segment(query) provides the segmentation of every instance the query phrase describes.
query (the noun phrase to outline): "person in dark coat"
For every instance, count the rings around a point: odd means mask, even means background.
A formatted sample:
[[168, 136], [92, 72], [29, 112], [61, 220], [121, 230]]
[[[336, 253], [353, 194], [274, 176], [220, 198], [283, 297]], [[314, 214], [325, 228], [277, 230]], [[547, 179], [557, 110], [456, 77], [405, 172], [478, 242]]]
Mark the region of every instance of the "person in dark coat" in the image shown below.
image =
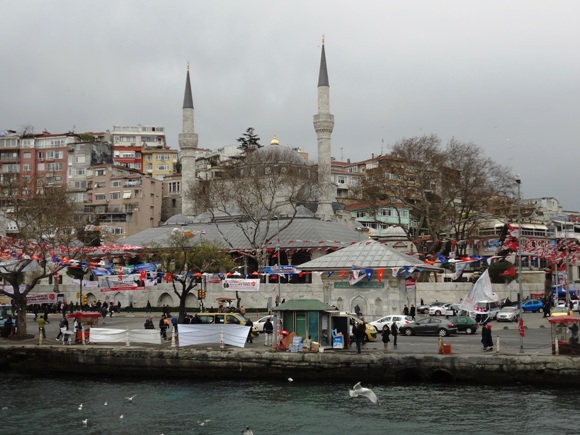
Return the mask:
[[390, 330], [391, 334], [393, 337], [393, 345], [396, 346], [397, 344], [397, 339], [399, 331], [395, 320], [394, 320], [391, 326]]
[[159, 321], [160, 335], [164, 338], [162, 339], [167, 340], [167, 329], [168, 325], [166, 322], [166, 317], [164, 314]]
[[483, 350], [485, 351], [492, 350], [493, 348], [493, 344], [491, 328], [492, 327], [490, 323], [487, 323], [482, 329], [482, 337], [481, 341], [483, 346]]
[[265, 341], [264, 345], [267, 346], [272, 346], [273, 330], [273, 325], [269, 317], [264, 324], [263, 329], [263, 331], [265, 335]]
[[409, 312], [409, 316], [412, 317], [413, 322], [415, 320], [416, 310], [415, 306], [412, 304]]
[[404, 304], [403, 314], [406, 316], [410, 315], [409, 314], [409, 309], [406, 304], [405, 306]]
[[388, 344], [390, 341], [390, 330], [389, 325], [385, 324], [382, 329], [381, 333], [382, 339], [382, 341], [384, 345], [384, 351], [387, 351], [388, 349]]
[[253, 343], [253, 334], [252, 336], [253, 330], [253, 321], [252, 323], [251, 319], [248, 319], [245, 325], [250, 327], [247, 338], [246, 342]]
[[364, 337], [366, 333], [366, 326], [363, 320], [362, 322], [360, 322], [356, 323], [353, 329], [353, 333], [355, 340], [357, 349], [357, 353], [360, 354], [361, 352], [361, 346], [364, 339]]
[[151, 317], [150, 317], [148, 318], [147, 318], [144, 324], [144, 328], [147, 329], [155, 329], [154, 326], [154, 324]]

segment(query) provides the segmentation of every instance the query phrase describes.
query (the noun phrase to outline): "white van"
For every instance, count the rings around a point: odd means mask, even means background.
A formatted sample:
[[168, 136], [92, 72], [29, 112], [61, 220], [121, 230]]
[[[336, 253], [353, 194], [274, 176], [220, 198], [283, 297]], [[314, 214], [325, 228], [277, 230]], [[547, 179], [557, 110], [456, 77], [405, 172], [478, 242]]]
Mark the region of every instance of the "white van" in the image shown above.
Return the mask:
[[[475, 308], [474, 312], [476, 316], [476, 320], [483, 322], [496, 319], [498, 313], [501, 309], [501, 301], [487, 301], [479, 301], [475, 304]], [[479, 319], [477, 318], [479, 315]]]

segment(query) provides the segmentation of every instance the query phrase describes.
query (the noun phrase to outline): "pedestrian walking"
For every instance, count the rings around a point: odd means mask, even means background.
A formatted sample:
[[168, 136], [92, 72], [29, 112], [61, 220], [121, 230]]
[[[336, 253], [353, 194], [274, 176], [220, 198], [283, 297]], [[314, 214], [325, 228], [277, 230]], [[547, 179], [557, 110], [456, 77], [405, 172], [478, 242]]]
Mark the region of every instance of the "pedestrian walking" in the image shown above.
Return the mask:
[[409, 309], [406, 304], [405, 306], [404, 304], [403, 314], [406, 316], [410, 315], [409, 314]]
[[167, 328], [168, 326], [166, 322], [167, 319], [165, 315], [162, 315], [162, 316], [159, 322], [160, 334], [163, 338], [165, 340], [167, 340]]
[[151, 307], [152, 309], [150, 302], [151, 301], [148, 301], [146, 307], [146, 313], [149, 314], [151, 313]]
[[409, 312], [409, 316], [411, 317], [413, 321], [415, 320], [416, 310], [414, 304], [412, 304]]
[[42, 334], [43, 338], [46, 339], [45, 326], [45, 320], [43, 316], [39, 316], [37, 320], [39, 332], [39, 334]]
[[265, 335], [265, 341], [264, 345], [267, 346], [272, 346], [273, 332], [273, 325], [270, 318], [268, 318], [264, 324], [263, 329], [263, 331]]
[[491, 331], [492, 326], [490, 323], [486, 323], [482, 329], [482, 337], [481, 341], [483, 346], [483, 350], [486, 351], [491, 351], [493, 348], [492, 332]]
[[388, 349], [388, 344], [390, 341], [390, 329], [388, 325], [386, 324], [385, 324], [382, 329], [381, 336], [382, 334], [382, 341], [384, 345], [384, 351], [387, 351]]
[[393, 345], [396, 346], [397, 346], [397, 339], [399, 331], [395, 320], [393, 320], [390, 330], [391, 334], [393, 337]]
[[250, 327], [249, 330], [246, 342], [253, 343], [253, 334], [252, 336], [253, 330], [253, 323], [251, 319], [248, 319], [245, 325]]
[[360, 354], [362, 349], [361, 350], [362, 342], [363, 342], [366, 331], [366, 326], [363, 319], [363, 321], [361, 322], [356, 323], [353, 329], [353, 333], [355, 340], [357, 349], [357, 353]]

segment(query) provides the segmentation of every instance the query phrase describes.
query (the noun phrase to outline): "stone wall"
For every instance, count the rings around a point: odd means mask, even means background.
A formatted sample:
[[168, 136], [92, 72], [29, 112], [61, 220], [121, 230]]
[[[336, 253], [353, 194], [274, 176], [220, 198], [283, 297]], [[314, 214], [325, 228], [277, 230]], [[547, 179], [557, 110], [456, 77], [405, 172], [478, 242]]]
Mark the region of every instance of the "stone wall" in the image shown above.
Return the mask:
[[112, 375], [144, 378], [150, 376], [159, 377], [241, 379], [285, 379], [289, 377], [302, 381], [333, 381], [337, 380], [355, 382], [429, 381], [462, 382], [509, 385], [517, 382], [532, 384], [558, 386], [580, 386], [580, 358], [565, 356], [513, 355], [435, 355], [412, 354], [403, 355], [374, 353], [359, 355], [350, 353], [327, 351], [323, 353], [298, 353], [207, 348], [206, 350], [186, 349], [166, 350], [134, 348], [4, 346], [0, 355], [0, 369], [21, 373], [44, 375], [57, 374]]

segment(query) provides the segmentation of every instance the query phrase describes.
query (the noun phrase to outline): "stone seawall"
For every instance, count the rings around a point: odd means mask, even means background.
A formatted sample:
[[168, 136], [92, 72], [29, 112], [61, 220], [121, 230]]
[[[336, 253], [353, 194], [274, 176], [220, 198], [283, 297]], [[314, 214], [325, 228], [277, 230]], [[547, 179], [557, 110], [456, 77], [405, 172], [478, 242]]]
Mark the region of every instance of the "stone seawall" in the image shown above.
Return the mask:
[[0, 355], [0, 369], [9, 372], [47, 375], [52, 374], [114, 375], [140, 378], [149, 376], [206, 379], [210, 378], [235, 379], [286, 379], [290, 377], [302, 381], [334, 381], [338, 380], [356, 382], [424, 381], [429, 382], [463, 382], [489, 384], [512, 384], [516, 382], [531, 384], [559, 386], [580, 386], [580, 358], [560, 356], [474, 354], [470, 355], [454, 355], [392, 354], [372, 353], [359, 355], [336, 352], [310, 353], [297, 353], [227, 349], [185, 349], [165, 350], [136, 348], [3, 346]]

